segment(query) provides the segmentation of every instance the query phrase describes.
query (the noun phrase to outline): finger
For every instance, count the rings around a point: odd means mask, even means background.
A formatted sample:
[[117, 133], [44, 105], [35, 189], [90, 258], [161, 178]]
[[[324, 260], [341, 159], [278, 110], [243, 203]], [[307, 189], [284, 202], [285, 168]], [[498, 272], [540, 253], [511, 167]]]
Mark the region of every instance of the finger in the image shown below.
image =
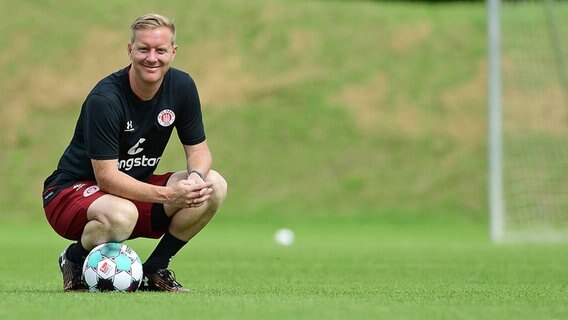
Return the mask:
[[206, 188], [212, 187], [213, 183], [214, 182], [208, 181], [206, 181], [202, 183], [197, 184], [199, 185], [203, 188], [204, 188], [208, 187]]
[[211, 194], [213, 190], [212, 188], [204, 188], [199, 191], [199, 195], [202, 196], [209, 194]]
[[200, 183], [194, 184], [188, 183], [184, 185], [186, 186], [185, 189], [191, 192], [195, 192], [193, 191], [199, 192], [203, 189], [211, 188], [212, 184], [210, 183]]
[[200, 198], [201, 197], [207, 194], [202, 192], [203, 189], [200, 190], [194, 191], [188, 193], [187, 196], [187, 200], [188, 198], [191, 202], [194, 199]]
[[201, 204], [210, 199], [210, 195], [209, 194], [193, 199], [193, 204]]

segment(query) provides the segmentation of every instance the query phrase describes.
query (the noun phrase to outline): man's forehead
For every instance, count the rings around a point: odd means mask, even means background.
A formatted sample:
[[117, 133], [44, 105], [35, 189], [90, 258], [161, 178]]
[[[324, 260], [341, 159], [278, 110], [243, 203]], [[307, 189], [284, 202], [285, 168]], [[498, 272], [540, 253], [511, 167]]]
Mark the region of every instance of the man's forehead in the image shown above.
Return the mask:
[[152, 45], [162, 45], [162, 44], [166, 45], [171, 44], [173, 35], [171, 31], [165, 27], [158, 27], [160, 28], [146, 29], [140, 29], [135, 31], [134, 38], [134, 42], [143, 44]]

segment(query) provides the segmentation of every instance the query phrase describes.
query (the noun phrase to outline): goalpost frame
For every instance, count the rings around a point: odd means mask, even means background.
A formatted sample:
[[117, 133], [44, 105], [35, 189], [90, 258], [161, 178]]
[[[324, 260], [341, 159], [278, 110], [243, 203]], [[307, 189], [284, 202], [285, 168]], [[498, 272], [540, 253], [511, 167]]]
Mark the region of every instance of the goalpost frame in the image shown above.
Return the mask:
[[490, 222], [490, 236], [493, 242], [502, 242], [504, 235], [504, 222], [505, 210], [503, 192], [503, 172], [502, 137], [503, 133], [502, 124], [502, 100], [501, 63], [501, 41], [500, 18], [500, 0], [487, 0], [488, 34], [488, 151], [489, 173], [488, 179]]

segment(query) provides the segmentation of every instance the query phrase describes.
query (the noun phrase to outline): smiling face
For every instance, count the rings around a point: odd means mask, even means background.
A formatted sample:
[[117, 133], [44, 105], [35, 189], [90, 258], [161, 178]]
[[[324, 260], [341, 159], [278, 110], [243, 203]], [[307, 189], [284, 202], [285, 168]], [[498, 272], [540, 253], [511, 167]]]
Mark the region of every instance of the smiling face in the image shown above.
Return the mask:
[[143, 90], [153, 90], [161, 84], [162, 80], [175, 56], [177, 48], [173, 41], [174, 35], [168, 27], [162, 26], [160, 27], [145, 29], [140, 29], [135, 31], [132, 41], [128, 45], [128, 53], [132, 61], [132, 67], [130, 68], [129, 75], [134, 91]]

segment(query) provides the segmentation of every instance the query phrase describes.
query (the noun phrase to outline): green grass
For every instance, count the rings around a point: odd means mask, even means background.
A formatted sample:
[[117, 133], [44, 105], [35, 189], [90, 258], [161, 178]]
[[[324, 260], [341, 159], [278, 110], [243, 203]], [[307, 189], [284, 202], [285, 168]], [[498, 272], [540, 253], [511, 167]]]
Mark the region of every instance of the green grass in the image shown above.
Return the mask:
[[[179, 319], [568, 319], [567, 244], [495, 245], [488, 243], [486, 185], [486, 8], [484, 2], [446, 2], [434, 5], [424, 2], [235, 0], [190, 1], [172, 0], [79, 1], [48, 0], [26, 1], [2, 1], [0, 25], [9, 31], [0, 36], [0, 73], [8, 76], [0, 78], [0, 115], [6, 124], [0, 127], [0, 212], [0, 273], [0, 318], [81, 319], [125, 317]], [[176, 18], [180, 48], [174, 65], [192, 73], [200, 89], [209, 143], [214, 154], [214, 167], [228, 179], [229, 195], [216, 220], [171, 262], [180, 282], [197, 290], [191, 295], [151, 294], [69, 294], [61, 292], [61, 281], [55, 259], [66, 245], [44, 221], [40, 200], [42, 182], [52, 170], [70, 138], [84, 96], [101, 77], [129, 63], [125, 51], [129, 24], [135, 16], [154, 10]], [[184, 168], [182, 150], [172, 142], [163, 158], [158, 171]], [[273, 231], [285, 225], [295, 230], [299, 239], [293, 247], [278, 247], [272, 240]], [[518, 14], [518, 22], [532, 16], [535, 7], [525, 4], [507, 8]], [[154, 241], [138, 240], [130, 242], [145, 258], [150, 252]], [[561, 172], [546, 172], [555, 178]]]
[[[238, 221], [220, 216], [170, 263], [179, 281], [195, 290], [191, 295], [150, 293], [117, 294], [63, 293], [56, 262], [58, 253], [66, 244], [44, 224], [18, 225], [2, 229], [0, 236], [0, 249], [6, 253], [0, 256], [0, 272], [5, 275], [0, 283], [0, 318], [43, 319], [113, 319], [127, 315], [137, 318], [190, 319], [568, 319], [568, 287], [565, 280], [568, 257], [566, 244], [516, 245], [495, 246], [489, 243], [482, 228], [465, 224], [449, 227], [443, 224], [364, 224], [332, 219], [261, 223], [257, 221]], [[286, 226], [293, 228], [298, 240], [290, 247], [279, 247], [272, 239], [275, 229]], [[144, 259], [156, 242], [145, 239], [129, 241]]]

